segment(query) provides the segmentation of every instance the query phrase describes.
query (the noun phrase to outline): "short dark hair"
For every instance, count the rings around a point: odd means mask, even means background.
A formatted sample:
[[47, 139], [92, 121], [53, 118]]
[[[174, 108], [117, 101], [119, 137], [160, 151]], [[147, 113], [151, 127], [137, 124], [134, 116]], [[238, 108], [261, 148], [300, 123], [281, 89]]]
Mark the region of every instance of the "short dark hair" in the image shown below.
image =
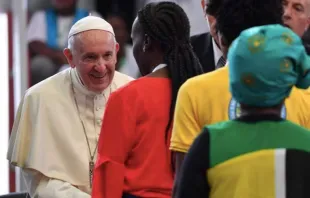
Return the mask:
[[224, 0], [206, 0], [206, 13], [209, 15], [216, 16], [220, 8], [223, 1]]
[[228, 46], [237, 38], [242, 31], [252, 27], [264, 25], [275, 24], [282, 24], [282, 19], [283, 11], [282, 0], [224, 0], [216, 16], [216, 28], [218, 32], [222, 35], [224, 44]]

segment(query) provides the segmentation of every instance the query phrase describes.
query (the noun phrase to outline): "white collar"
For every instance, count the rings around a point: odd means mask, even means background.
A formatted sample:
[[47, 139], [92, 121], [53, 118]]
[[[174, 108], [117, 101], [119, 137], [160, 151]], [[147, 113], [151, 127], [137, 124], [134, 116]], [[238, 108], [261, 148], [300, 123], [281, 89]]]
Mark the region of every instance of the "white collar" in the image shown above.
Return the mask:
[[219, 60], [223, 55], [222, 51], [221, 51], [213, 38], [212, 39], [213, 48], [214, 58], [214, 62], [216, 66]]
[[156, 71], [165, 67], [167, 67], [167, 64], [160, 64], [154, 68], [152, 72], [152, 73]]

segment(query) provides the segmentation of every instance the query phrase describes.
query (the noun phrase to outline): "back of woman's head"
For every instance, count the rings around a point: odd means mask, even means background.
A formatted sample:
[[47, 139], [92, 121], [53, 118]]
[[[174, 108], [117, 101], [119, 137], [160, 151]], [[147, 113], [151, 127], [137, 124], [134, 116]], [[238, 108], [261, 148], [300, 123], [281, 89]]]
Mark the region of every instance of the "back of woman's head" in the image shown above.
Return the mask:
[[234, 40], [229, 50], [228, 56], [230, 89], [233, 97], [239, 103], [252, 107], [266, 108], [275, 107], [279, 107], [290, 94], [294, 86], [300, 89], [307, 89], [310, 85], [310, 58], [307, 54], [299, 36], [290, 29], [280, 25], [266, 25], [251, 28], [243, 31], [238, 38]]
[[176, 4], [172, 2], [161, 2], [159, 3], [151, 3], [146, 5], [143, 9], [138, 12], [138, 18], [146, 34], [147, 34], [154, 39], [162, 43], [168, 45], [166, 46], [174, 47], [178, 44], [184, 44], [189, 43], [190, 37], [190, 27], [189, 20], [186, 14], [181, 7]]
[[164, 55], [164, 61], [167, 65], [170, 77], [172, 81], [172, 102], [170, 110], [170, 119], [166, 129], [169, 130], [173, 116], [174, 108], [178, 91], [180, 87], [187, 79], [202, 73], [202, 68], [194, 52], [190, 43], [190, 26], [188, 17], [182, 8], [173, 2], [161, 2], [159, 3], [151, 3], [147, 5], [141, 10], [138, 13], [138, 20], [145, 34], [155, 41], [159, 42]]

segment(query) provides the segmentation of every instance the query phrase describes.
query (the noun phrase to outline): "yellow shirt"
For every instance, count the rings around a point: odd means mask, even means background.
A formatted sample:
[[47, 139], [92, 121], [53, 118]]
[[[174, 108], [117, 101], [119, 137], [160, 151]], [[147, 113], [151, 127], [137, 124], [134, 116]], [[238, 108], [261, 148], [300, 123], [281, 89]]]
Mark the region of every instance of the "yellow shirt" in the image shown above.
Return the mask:
[[[175, 110], [174, 122], [171, 140], [170, 149], [174, 151], [187, 152], [193, 141], [205, 125], [213, 124], [222, 121], [224, 121], [238, 117], [240, 113], [239, 104], [233, 99], [229, 90], [228, 67], [226, 66], [215, 71], [198, 76], [190, 79], [181, 86], [178, 95]], [[294, 87], [290, 96], [286, 100], [281, 113], [282, 118], [287, 119], [309, 129], [310, 129], [310, 90], [301, 90]]]

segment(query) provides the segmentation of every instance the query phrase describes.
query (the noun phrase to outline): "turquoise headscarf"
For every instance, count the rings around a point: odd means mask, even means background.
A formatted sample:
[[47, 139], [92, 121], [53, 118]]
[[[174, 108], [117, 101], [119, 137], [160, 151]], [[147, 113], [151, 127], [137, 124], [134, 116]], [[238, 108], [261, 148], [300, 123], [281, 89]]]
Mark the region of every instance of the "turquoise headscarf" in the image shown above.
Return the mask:
[[289, 96], [293, 86], [298, 88], [305, 89], [310, 86], [310, 59], [307, 54], [300, 38], [290, 29], [280, 25], [267, 25], [251, 28], [243, 31], [240, 35], [232, 44], [228, 53], [228, 63], [230, 83], [230, 90], [233, 97], [237, 102], [252, 106], [261, 107], [268, 107], [280, 104], [283, 100]]

